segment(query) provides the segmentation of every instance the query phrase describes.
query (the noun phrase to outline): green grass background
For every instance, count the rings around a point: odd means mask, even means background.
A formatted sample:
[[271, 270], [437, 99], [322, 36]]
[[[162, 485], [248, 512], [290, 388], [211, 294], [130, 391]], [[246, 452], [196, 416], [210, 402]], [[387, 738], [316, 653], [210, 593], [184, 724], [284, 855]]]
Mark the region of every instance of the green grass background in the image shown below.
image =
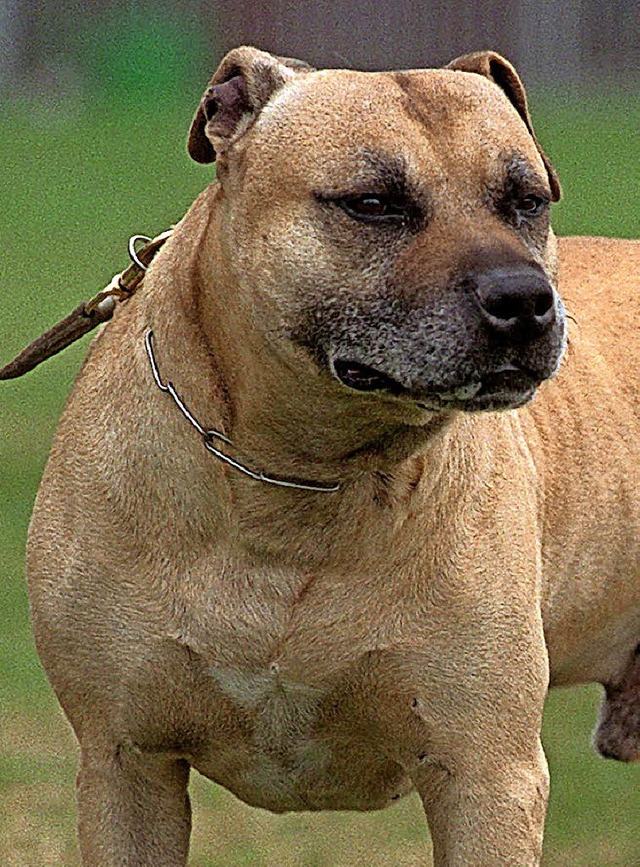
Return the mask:
[[[0, 359], [6, 360], [75, 305], [102, 287], [127, 262], [126, 241], [133, 232], [154, 234], [178, 219], [211, 177], [211, 170], [196, 166], [186, 156], [184, 143], [197, 93], [174, 107], [148, 99], [142, 108], [85, 100], [76, 105], [50, 105], [46, 99], [4, 108], [0, 145], [0, 259]], [[58, 415], [86, 347], [86, 340], [18, 382], [0, 384], [0, 728], [3, 744], [0, 765], [0, 862], [8, 867], [75, 865], [73, 784], [76, 747], [36, 659], [30, 632], [23, 569], [25, 535], [32, 503]], [[422, 865], [428, 862], [428, 835], [415, 797], [376, 815], [332, 814], [275, 817], [247, 807], [211, 784], [196, 778], [192, 787], [195, 821], [191, 863], [203, 867], [222, 865]], [[640, 769], [603, 761], [590, 748], [590, 733], [595, 722], [598, 688], [561, 691], [549, 697], [544, 738], [552, 772], [552, 792], [547, 829], [545, 865], [633, 867], [640, 864]], [[555, 226], [560, 233], [631, 236], [637, 233], [637, 119], [630, 113], [631, 97], [619, 94], [581, 96], [560, 94], [534, 100], [535, 128], [563, 178], [565, 200], [555, 208]]]

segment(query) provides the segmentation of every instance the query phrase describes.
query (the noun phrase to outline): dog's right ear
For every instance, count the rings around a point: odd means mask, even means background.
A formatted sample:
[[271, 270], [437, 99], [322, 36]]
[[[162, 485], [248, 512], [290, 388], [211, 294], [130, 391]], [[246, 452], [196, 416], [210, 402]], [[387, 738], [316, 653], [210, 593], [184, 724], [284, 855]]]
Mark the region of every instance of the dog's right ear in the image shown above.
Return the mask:
[[271, 97], [289, 80], [301, 72], [311, 72], [311, 67], [300, 61], [288, 58], [281, 58], [251, 47], [244, 46], [233, 50], [226, 55], [210, 82], [197, 109], [189, 131], [188, 150], [193, 159], [201, 163], [210, 163], [223, 153], [248, 130]]

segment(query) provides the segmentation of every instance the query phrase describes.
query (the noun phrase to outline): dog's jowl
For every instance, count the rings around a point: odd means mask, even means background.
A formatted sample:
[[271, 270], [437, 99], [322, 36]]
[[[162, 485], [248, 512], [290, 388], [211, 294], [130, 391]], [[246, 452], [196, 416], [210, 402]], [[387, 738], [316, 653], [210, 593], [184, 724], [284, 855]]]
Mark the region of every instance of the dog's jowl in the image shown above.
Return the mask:
[[38, 653], [81, 746], [78, 788], [79, 836], [84, 865], [185, 865], [191, 824], [187, 788], [191, 766], [253, 805], [273, 810], [379, 809], [416, 790], [423, 802], [438, 867], [540, 864], [548, 781], [539, 732], [548, 685], [601, 682], [605, 696], [596, 743], [603, 754], [627, 761], [640, 758], [638, 523], [637, 322], [640, 245], [630, 241], [553, 237], [549, 208], [560, 196], [559, 180], [533, 132], [522, 84], [510, 64], [492, 52], [470, 55], [437, 70], [377, 73], [313, 70], [302, 63], [242, 47], [226, 56], [198, 106], [189, 135], [189, 151], [198, 162], [217, 162], [216, 180], [198, 198], [153, 261], [142, 286], [95, 338], [61, 420], [35, 508], [28, 549], [29, 582]]

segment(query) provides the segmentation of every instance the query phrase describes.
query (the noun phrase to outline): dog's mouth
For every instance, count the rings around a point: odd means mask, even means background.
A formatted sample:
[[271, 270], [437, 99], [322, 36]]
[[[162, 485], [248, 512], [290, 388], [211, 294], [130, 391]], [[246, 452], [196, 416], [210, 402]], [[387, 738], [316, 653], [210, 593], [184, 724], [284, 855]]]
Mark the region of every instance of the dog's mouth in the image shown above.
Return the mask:
[[338, 358], [334, 360], [332, 364], [334, 375], [345, 386], [354, 390], [363, 392], [382, 391], [395, 395], [407, 393], [408, 389], [388, 375], [368, 365], [350, 360]]
[[332, 368], [335, 378], [348, 388], [360, 392], [380, 392], [410, 400], [424, 410], [450, 410], [457, 409], [473, 411], [514, 408], [528, 402], [533, 396], [543, 377], [530, 370], [508, 363], [482, 374], [481, 378], [472, 379], [447, 389], [415, 390], [408, 388], [386, 373], [366, 364], [348, 359], [337, 358], [332, 361]]
[[[472, 411], [507, 409], [515, 408], [528, 402], [533, 397], [538, 386], [543, 378], [530, 371], [510, 365], [506, 365], [483, 374], [482, 379], [457, 388], [451, 392], [439, 392], [434, 396], [446, 407]], [[428, 401], [421, 405], [426, 409], [431, 407]]]

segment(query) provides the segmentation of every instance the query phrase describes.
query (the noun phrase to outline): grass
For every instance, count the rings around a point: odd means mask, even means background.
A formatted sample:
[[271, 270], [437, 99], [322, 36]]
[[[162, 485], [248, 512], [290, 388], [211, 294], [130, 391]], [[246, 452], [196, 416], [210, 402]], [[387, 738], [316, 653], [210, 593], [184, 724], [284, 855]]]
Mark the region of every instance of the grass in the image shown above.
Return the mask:
[[[188, 99], [182, 108], [117, 109], [98, 105], [78, 111], [39, 104], [4, 111], [0, 155], [6, 187], [0, 241], [3, 256], [0, 319], [0, 358], [7, 359], [83, 299], [90, 296], [126, 263], [126, 241], [133, 232], [157, 233], [179, 218], [211, 176], [211, 170], [188, 162], [183, 146], [193, 106]], [[29, 514], [56, 421], [86, 346], [86, 340], [22, 380], [0, 385], [0, 612], [0, 730], [4, 734], [0, 765], [0, 851], [3, 865], [18, 867], [78, 864], [74, 838], [73, 780], [75, 772], [75, 744], [36, 659], [30, 632], [23, 572], [23, 550]], [[377, 815], [329, 814], [274, 817], [240, 804], [233, 796], [196, 777], [192, 783], [195, 825], [191, 863], [200, 867], [279, 864], [309, 867], [352, 865], [425, 864], [429, 838], [415, 797]], [[637, 769], [599, 760], [588, 746], [599, 690], [592, 688], [557, 692], [548, 699], [544, 736], [554, 780], [548, 821], [545, 865], [629, 867], [640, 863], [640, 773]], [[624, 98], [534, 99], [537, 132], [564, 180], [565, 201], [556, 207], [555, 224], [561, 233], [632, 235], [637, 198], [630, 187], [637, 165], [632, 117]]]

